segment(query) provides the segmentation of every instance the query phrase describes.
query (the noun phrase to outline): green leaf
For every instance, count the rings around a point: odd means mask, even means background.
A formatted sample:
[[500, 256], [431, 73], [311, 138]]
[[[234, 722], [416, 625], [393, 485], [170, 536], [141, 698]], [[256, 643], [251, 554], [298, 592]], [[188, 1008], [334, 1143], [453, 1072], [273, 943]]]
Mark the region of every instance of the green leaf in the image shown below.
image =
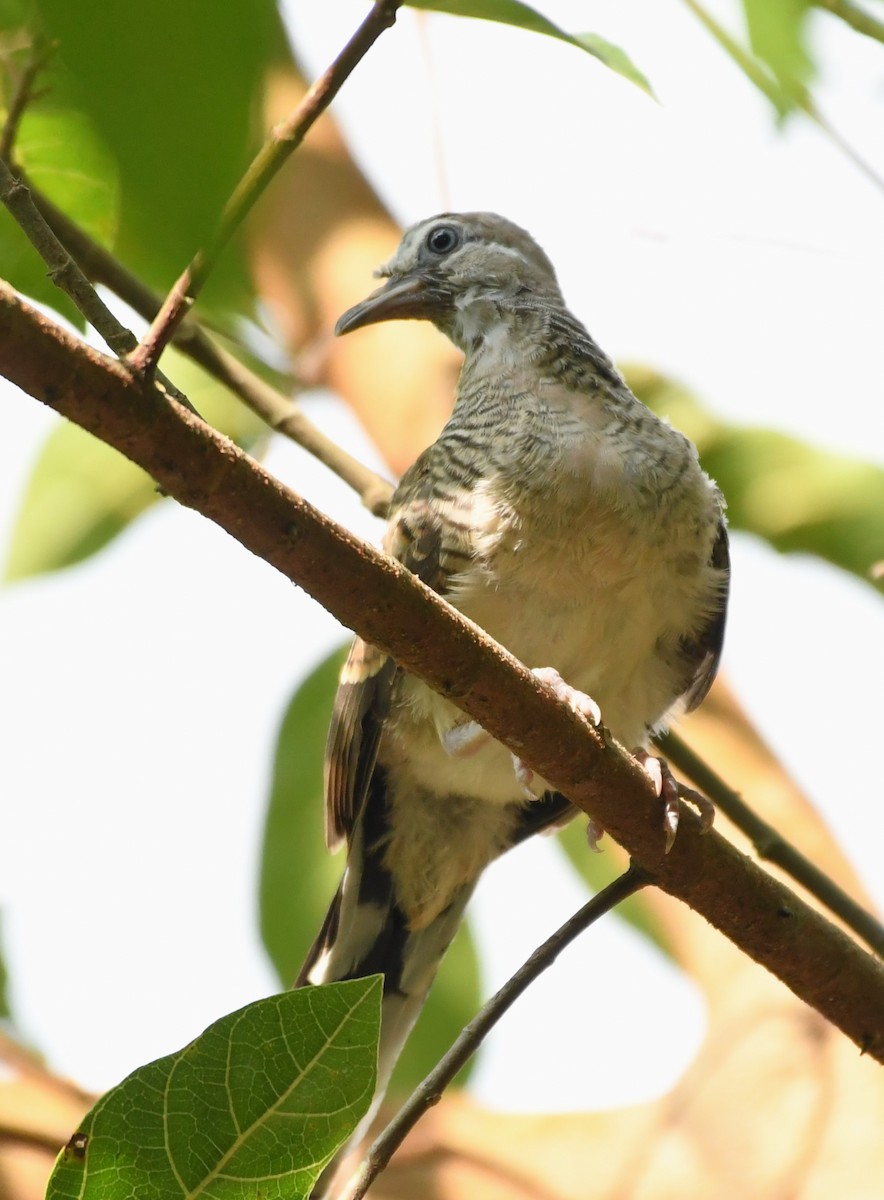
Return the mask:
[[[47, 54], [33, 5], [19, 0], [8, 0], [0, 6], [0, 40], [4, 47], [0, 82], [3, 120], [25, 70], [38, 58], [44, 64], [33, 85], [33, 93], [20, 119], [12, 153], [13, 162], [58, 205], [101, 241], [112, 242], [119, 213], [119, 190], [114, 162], [86, 114], [71, 105], [67, 87], [51, 52]], [[40, 256], [5, 209], [0, 210], [0, 260], [4, 275], [19, 291], [56, 310], [80, 328], [84, 321], [62, 291], [51, 282]]]
[[29, 179], [93, 238], [106, 245], [114, 243], [119, 217], [119, 183], [114, 162], [86, 115], [73, 108], [30, 108], [24, 115], [16, 143], [16, 159], [24, 169]]
[[[56, 108], [51, 110], [32, 108], [24, 114], [16, 144], [15, 159], [26, 171], [28, 178], [99, 240], [111, 243], [118, 218], [118, 191], [113, 164], [86, 118], [72, 109]], [[46, 264], [5, 207], [0, 210], [0, 258], [4, 277], [20, 292], [52, 308], [78, 327], [83, 327], [83, 319], [65, 294], [48, 278]]]
[[686, 5], [726, 53], [751, 82], [770, 102], [780, 118], [785, 117], [795, 106], [796, 98], [772, 76], [765, 65], [761, 63], [728, 32], [698, 0], [683, 0]]
[[284, 715], [278, 735], [264, 833], [260, 881], [260, 926], [262, 939], [282, 984], [290, 987], [318, 931], [343, 868], [343, 859], [330, 857], [325, 846], [323, 810], [323, 766], [325, 742], [339, 672], [347, 651], [344, 647], [333, 652], [297, 687]]
[[[148, 284], [165, 292], [194, 254], [212, 235], [225, 202], [258, 146], [260, 107], [268, 68], [290, 56], [274, 0], [229, 0], [221, 6], [214, 0], [152, 0], [147, 15], [134, 26], [132, 0], [36, 0], [43, 35], [59, 43], [51, 81], [87, 117], [113, 158], [119, 177], [123, 204], [117, 251], [128, 267]], [[222, 257], [199, 304], [221, 311], [246, 309], [253, 291], [245, 263], [244, 244], [241, 238]]]
[[[320, 664], [296, 690], [285, 713], [278, 737], [264, 835], [260, 887], [261, 937], [284, 986], [292, 983], [319, 929], [343, 869], [343, 857], [332, 858], [325, 849], [323, 826], [323, 761], [327, 730], [339, 673], [346, 650], [337, 650]], [[462, 927], [443, 961], [425, 1007], [394, 1073], [391, 1090], [410, 1090], [438, 1060], [478, 1008], [480, 995], [477, 961], [473, 942], [467, 927]]]
[[715, 419], [684, 386], [648, 368], [632, 366], [624, 373], [637, 397], [687, 435], [698, 448], [704, 468], [718, 482], [727, 500], [729, 526], [756, 534], [780, 551], [811, 553], [845, 569], [880, 589], [884, 582], [874, 571], [884, 556], [884, 468], [824, 450], [777, 431], [732, 425]]
[[140, 1068], [98, 1101], [59, 1157], [49, 1183], [46, 1200], [162, 1200], [166, 1197], [205, 1197], [209, 1200], [295, 1200], [308, 1195], [320, 1171], [368, 1109], [375, 1089], [381, 989], [379, 976], [326, 987], [303, 989], [263, 999], [220, 1019], [184, 1049]]
[[[4, 574], [8, 582], [71, 566], [99, 551], [160, 498], [152, 478], [109, 446], [71, 423], [61, 421], [48, 437], [29, 479], [12, 535]], [[206, 420], [242, 446], [249, 447], [266, 429], [260, 419], [181, 355], [171, 349], [164, 360], [164, 369], [189, 397]]]
[[48, 437], [29, 481], [13, 532], [5, 572], [6, 581], [13, 581], [76, 564], [103, 547], [158, 498], [152, 478], [104, 443], [72, 423], [60, 423]]
[[813, 65], [805, 45], [805, 18], [810, 9], [810, 0], [742, 0], [752, 50], [757, 57], [766, 63], [786, 92], [798, 99], [813, 73]]
[[521, 0], [406, 0], [410, 7], [505, 24], [548, 36], [563, 41], [587, 52], [609, 68], [632, 82], [652, 96], [652, 89], [646, 77], [632, 62], [624, 51], [595, 33], [570, 34]]

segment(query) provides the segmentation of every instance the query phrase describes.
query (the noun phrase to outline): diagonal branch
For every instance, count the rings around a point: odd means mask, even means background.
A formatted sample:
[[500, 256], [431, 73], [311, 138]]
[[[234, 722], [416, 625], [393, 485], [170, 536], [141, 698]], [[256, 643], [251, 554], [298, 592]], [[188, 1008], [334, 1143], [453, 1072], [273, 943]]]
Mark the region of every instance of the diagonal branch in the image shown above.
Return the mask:
[[601, 730], [589, 727], [514, 658], [422, 584], [401, 565], [359, 540], [285, 487], [241, 450], [116, 362], [92, 350], [21, 300], [8, 285], [0, 285], [0, 374], [117, 449], [148, 472], [167, 494], [206, 516], [299, 585], [349, 626], [457, 705], [607, 830], [662, 889], [688, 904], [873, 1057], [884, 1063], [884, 965], [716, 832], [701, 834], [696, 816], [684, 806], [675, 847], [665, 856], [659, 801], [643, 769]]
[[342, 1194], [340, 1200], [362, 1200], [374, 1180], [385, 1168], [395, 1152], [422, 1116], [440, 1100], [444, 1091], [508, 1010], [536, 979], [553, 964], [560, 953], [583, 932], [617, 905], [654, 881], [645, 870], [631, 864], [629, 869], [594, 896], [533, 952], [525, 962], [485, 1005], [463, 1030], [451, 1047], [417, 1088], [371, 1146], [363, 1163]]
[[839, 18], [856, 31], [866, 36], [884, 43], [884, 22], [852, 2], [852, 0], [814, 0], [816, 6], [829, 12]]
[[196, 254], [172, 288], [148, 331], [129, 359], [133, 367], [149, 375], [155, 370], [160, 355], [196, 298], [220, 255], [263, 191], [291, 154], [295, 151], [319, 116], [325, 111], [343, 84], [380, 35], [395, 23], [396, 14], [403, 0], [375, 0], [373, 7], [351, 39], [327, 70], [316, 80], [292, 115], [273, 130], [225, 205], [218, 227], [211, 242]]
[[[307, 417], [300, 406], [217, 344], [193, 318], [187, 316], [177, 328], [174, 338], [176, 347], [237, 396], [273, 430], [289, 438], [317, 458], [355, 491], [367, 509], [376, 515], [384, 516], [393, 486], [322, 433]], [[31, 195], [38, 210], [54, 233], [90, 280], [104, 285], [147, 321], [153, 320], [160, 308], [162, 299], [31, 184]]]
[[822, 903], [860, 937], [879, 957], [884, 958], [884, 926], [841, 888], [824, 872], [804, 855], [773, 826], [758, 816], [736, 791], [732, 788], [675, 733], [670, 732], [656, 740], [667, 757], [712, 800], [719, 809], [749, 838], [760, 857], [778, 866]]
[[[137, 343], [135, 335], [122, 324], [100, 298], [90, 282], [38, 210], [25, 183], [14, 174], [4, 159], [0, 158], [0, 199], [31, 242], [47, 266], [49, 278], [68, 296], [85, 319], [99, 334], [111, 350], [122, 359]], [[158, 374], [158, 380], [168, 394], [190, 407], [189, 400], [164, 376]]]
[[47, 266], [49, 277], [72, 301], [85, 320], [95, 328], [110, 349], [121, 358], [137, 343], [134, 335], [119, 321], [98, 296], [93, 287], [36, 208], [28, 188], [12, 171], [5, 160], [0, 157], [0, 198]]

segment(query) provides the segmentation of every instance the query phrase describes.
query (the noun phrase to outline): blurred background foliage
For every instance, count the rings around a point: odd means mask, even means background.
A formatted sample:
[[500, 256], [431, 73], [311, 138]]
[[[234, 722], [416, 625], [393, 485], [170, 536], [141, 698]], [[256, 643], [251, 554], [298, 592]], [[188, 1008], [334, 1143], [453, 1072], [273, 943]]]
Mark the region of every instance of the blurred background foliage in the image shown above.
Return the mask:
[[[35, 185], [131, 271], [162, 293], [211, 234], [221, 208], [271, 122], [289, 109], [306, 88], [273, 1], [156, 0], [136, 23], [128, 0], [0, 0], [3, 105], [8, 110], [34, 48], [47, 57], [38, 95], [22, 116], [11, 158]], [[429, 441], [444, 419], [458, 362], [452, 351], [413, 329], [392, 355], [396, 331], [383, 330], [383, 346], [330, 343], [329, 327], [397, 237], [396, 224], [326, 117], [261, 203], [256, 219], [228, 250], [196, 310], [214, 328], [247, 341], [253, 357], [262, 344], [250, 336], [270, 307], [285, 344], [270, 355], [278, 379], [280, 354], [288, 356], [290, 389], [308, 399], [311, 388], [332, 388], [354, 408], [395, 474]], [[724, 423], [678, 383], [646, 365], [630, 365], [625, 374], [640, 398], [692, 438], [727, 496], [730, 525], [762, 538], [779, 551], [814, 554], [872, 584], [884, 550], [884, 471], [774, 431]], [[337, 653], [298, 682], [280, 725], [268, 805], [260, 886], [261, 935], [283, 986], [289, 985], [316, 930], [339, 873], [341, 863], [314, 855], [321, 836], [321, 757], [338, 664]], [[159, 498], [151, 479], [76, 427], [59, 424], [48, 439], [25, 492], [4, 572], [8, 582], [63, 569], [98, 552]], [[810, 0], [744, 0], [745, 37], [726, 35], [703, 5], [684, 0], [771, 103], [775, 118], [808, 106], [816, 64], [805, 32]], [[452, 950], [396, 1081], [405, 1087], [421, 1078], [474, 1010], [479, 996], [475, 952], [465, 931]], [[600, 33], [567, 33], [516, 0], [441, 0], [413, 6], [502, 21], [569, 40], [609, 67], [645, 87], [641, 68]], [[258, 454], [272, 435], [259, 419], [175, 350], [163, 365], [210, 423]], [[0, 260], [3, 275], [19, 290], [79, 325], [80, 321], [8, 214], [0, 213]], [[644, 900], [634, 902], [629, 919], [669, 953], [678, 940]], [[615, 864], [587, 858], [576, 827], [564, 836], [574, 862], [594, 886]], [[820, 5], [854, 28], [874, 19], [850, 3]], [[6, 1007], [0, 967], [0, 1015]]]
[[[275, 105], [289, 106], [304, 87], [273, 0], [231, 0], [220, 18], [213, 0], [158, 0], [134, 39], [130, 34], [131, 6], [124, 0], [103, 0], [100, 39], [82, 9], [63, 0], [3, 0], [0, 9], [6, 107], [35, 49], [46, 59], [39, 94], [23, 113], [12, 157], [50, 199], [145, 282], [162, 292], [209, 235], [226, 198], [258, 146]], [[293, 312], [288, 348], [294, 367], [321, 343], [310, 383], [334, 386], [371, 423], [373, 372], [345, 361], [351, 350], [320, 342], [339, 304], [328, 263], [316, 247], [331, 246], [347, 279], [365, 280], [365, 263], [378, 261], [377, 241], [396, 236], [395, 224], [326, 119], [261, 208], [261, 220], [228, 251], [199, 305], [199, 314], [231, 332], [258, 319], [262, 299]], [[884, 541], [884, 471], [771, 430], [737, 427], [721, 421], [687, 390], [649, 367], [633, 365], [625, 373], [639, 397], [689, 435], [727, 496], [730, 525], [754, 533], [778, 549], [816, 554], [868, 581]], [[303, 832], [321, 824], [321, 748], [334, 685], [335, 659], [297, 687], [281, 725], [269, 805], [261, 888], [262, 934], [283, 985], [290, 981], [323, 913], [340, 866], [297, 850], [317, 843]], [[9, 582], [67, 567], [100, 550], [160, 497], [145, 473], [78, 428], [60, 423], [47, 442], [26, 488], [4, 571]], [[774, 79], [797, 99], [814, 72], [805, 36], [806, 0], [775, 4], [744, 0], [748, 43], [739, 47], [742, 62]], [[596, 35], [566, 33], [530, 7], [505, 0], [423, 0], [413, 6], [502, 21], [572, 42], [642, 86], [647, 82], [625, 52]], [[173, 348], [164, 366], [208, 421], [255, 453], [271, 434], [257, 417]], [[0, 256], [6, 277], [22, 292], [79, 321], [8, 213], [0, 212]], [[424, 358], [401, 369], [401, 402], [390, 404], [390, 369], [384, 373], [385, 407], [395, 425], [416, 431], [407, 450], [388, 446], [382, 429], [372, 431], [396, 470], [433, 436], [411, 418], [426, 391]], [[426, 1023], [439, 1028], [442, 1046], [476, 998], [475, 967], [466, 938], [448, 965], [467, 987], [438, 989]], [[429, 420], [441, 425], [455, 363], [447, 349], [439, 363], [439, 407]], [[377, 225], [364, 247], [334, 240], [358, 216]], [[292, 191], [309, 210], [281, 236], [278, 206], [288, 206]], [[408, 1078], [419, 1076], [439, 1045], [419, 1052]], [[266, 266], [268, 258], [281, 263], [285, 285]], [[187, 80], [186, 104], [169, 80]], [[303, 378], [291, 374], [290, 387], [303, 390]], [[713, 18], [691, 0], [701, 18]]]

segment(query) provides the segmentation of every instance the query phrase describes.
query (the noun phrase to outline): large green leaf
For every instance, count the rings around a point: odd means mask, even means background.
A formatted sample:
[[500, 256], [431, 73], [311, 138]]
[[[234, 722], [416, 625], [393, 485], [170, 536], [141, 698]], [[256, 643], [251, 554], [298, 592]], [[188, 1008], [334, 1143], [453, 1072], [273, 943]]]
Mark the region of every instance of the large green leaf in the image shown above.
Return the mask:
[[205, 1197], [209, 1200], [297, 1200], [308, 1195], [321, 1170], [366, 1112], [375, 1090], [381, 983], [378, 976], [323, 988], [308, 988], [263, 999], [217, 1021], [185, 1049], [140, 1068], [98, 1101], [59, 1157], [47, 1190], [47, 1200], [120, 1200], [124, 1198]]
[[[25, 109], [12, 150], [15, 163], [61, 208], [72, 215], [94, 237], [106, 244], [112, 244], [119, 215], [119, 191], [115, 164], [90, 119], [67, 102], [62, 88], [53, 88]], [[5, 207], [0, 210], [0, 262], [3, 276], [21, 292], [53, 308], [80, 327], [83, 320], [64, 293], [49, 279], [44, 261]], [[0, 11], [0, 38], [15, 41], [28, 38], [20, 23], [24, 15], [14, 7]], [[9, 57], [3, 81], [4, 110], [8, 104], [26, 62], [24, 50]]]
[[284, 715], [278, 735], [264, 833], [260, 882], [260, 934], [282, 984], [290, 987], [321, 924], [343, 868], [342, 858], [332, 858], [326, 851], [323, 828], [323, 762], [326, 737], [338, 675], [346, 652], [341, 648], [324, 660], [296, 689]]
[[14, 581], [76, 564], [102, 548], [158, 498], [153, 479], [110, 447], [77, 426], [66, 422], [57, 425], [46, 441], [29, 481], [12, 535], [5, 571], [6, 581]]
[[760, 61], [718, 21], [707, 7], [698, 0], [683, 0], [686, 5], [753, 85], [770, 101], [780, 118], [784, 118], [795, 106], [796, 95], [785, 88], [769, 70], [765, 64]]
[[[321, 663], [296, 690], [283, 719], [278, 739], [265, 829], [260, 886], [261, 935], [282, 983], [291, 984], [320, 926], [343, 868], [342, 859], [332, 859], [325, 850], [323, 828], [323, 762], [326, 734], [343, 651], [337, 651]], [[392, 1090], [408, 1090], [424, 1077], [474, 1013], [479, 1003], [478, 969], [472, 939], [464, 926], [446, 955], [423, 1012], [393, 1077]]]
[[587, 52], [609, 68], [637, 85], [649, 94], [653, 94], [647, 78], [632, 62], [624, 50], [595, 33], [570, 34], [533, 8], [519, 0], [406, 0], [410, 7], [501, 23], [538, 33], [563, 41]]
[[[224, 204], [260, 142], [260, 101], [267, 69], [289, 53], [274, 0], [229, 0], [221, 6], [214, 0], [154, 0], [136, 22], [130, 0], [35, 0], [43, 35], [59, 42], [49, 81], [51, 88], [63, 91], [92, 124], [116, 164], [122, 195], [122, 212], [117, 251], [128, 266], [146, 282], [165, 292], [194, 254], [211, 237]], [[252, 295], [240, 242], [226, 251], [200, 305], [242, 311]]]
[[[76, 564], [102, 548], [159, 498], [153, 479], [115, 450], [70, 422], [60, 422], [46, 440], [29, 480], [12, 535], [5, 571], [6, 580], [13, 581]], [[163, 366], [208, 421], [242, 446], [251, 446], [265, 429], [261, 420], [175, 350], [168, 351]]]
[[112, 244], [115, 238], [119, 217], [119, 185], [114, 161], [87, 116], [73, 108], [55, 108], [41, 105], [25, 111], [16, 143], [16, 159], [24, 168], [27, 175], [60, 209], [73, 217], [86, 233], [103, 244]]
[[812, 74], [813, 65], [805, 44], [805, 18], [811, 7], [811, 0], [742, 0], [752, 50], [757, 57], [767, 64], [787, 94], [799, 97]]
[[683, 385], [646, 367], [631, 367], [625, 373], [635, 394], [659, 414], [666, 416], [697, 445], [704, 467], [721, 487], [728, 503], [728, 519], [731, 527], [756, 534], [783, 552], [812, 553], [880, 587], [883, 581], [873, 576], [873, 568], [884, 556], [884, 468], [824, 450], [785, 434], [765, 429], [732, 425], [715, 419]]

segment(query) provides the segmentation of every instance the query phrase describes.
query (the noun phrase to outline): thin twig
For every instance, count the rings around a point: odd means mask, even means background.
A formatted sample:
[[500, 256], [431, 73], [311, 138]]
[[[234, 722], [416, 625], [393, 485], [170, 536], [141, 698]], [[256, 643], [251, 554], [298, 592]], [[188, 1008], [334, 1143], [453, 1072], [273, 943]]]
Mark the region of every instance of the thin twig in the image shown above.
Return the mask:
[[[236, 395], [274, 430], [289, 438], [315, 456], [356, 492], [367, 509], [379, 516], [384, 516], [393, 487], [389, 482], [371, 470], [321, 432], [306, 416], [300, 406], [215, 343], [192, 317], [187, 317], [176, 330], [174, 341], [177, 348]], [[108, 251], [102, 247], [37, 189], [32, 187], [32, 197], [42, 215], [89, 278], [107, 287], [146, 320], [150, 321], [160, 309], [161, 298], [129, 271]]]
[[880, 42], [884, 42], [884, 22], [875, 17], [848, 0], [814, 0], [816, 6], [831, 13], [839, 18], [856, 31]]
[[618, 904], [653, 882], [651, 874], [631, 862], [628, 870], [591, 899], [535, 951], [464, 1029], [448, 1051], [417, 1088], [371, 1146], [361, 1166], [342, 1193], [341, 1200], [362, 1200], [370, 1186], [423, 1114], [440, 1100], [444, 1091], [500, 1019], [541, 973], [551, 966], [561, 952], [586, 929]]
[[[10, 163], [20, 122], [29, 104], [36, 98], [35, 85], [40, 72], [55, 49], [55, 43], [47, 43], [34, 48], [29, 62], [24, 67], [0, 133], [0, 199], [31, 242], [49, 269], [48, 276], [67, 295], [80, 313], [118, 357], [122, 359], [138, 344], [135, 335], [118, 320], [97, 294], [94, 288], [36, 206], [30, 191], [21, 174], [13, 171]], [[158, 376], [158, 382], [166, 392], [195, 412], [186, 397], [165, 376]]]
[[330, 66], [314, 83], [290, 117], [275, 128], [240, 181], [224, 208], [213, 239], [196, 254], [170, 291], [156, 317], [130, 360], [135, 369], [149, 373], [154, 370], [164, 348], [196, 298], [222, 251], [274, 176], [300, 144], [313, 124], [328, 107], [342, 85], [382, 33], [395, 23], [396, 14], [403, 0], [376, 0], [370, 12], [348, 43]]
[[817, 109], [812, 99], [803, 87], [786, 88], [740, 45], [698, 0], [683, 0], [683, 2], [731, 58], [758, 90], [767, 97], [780, 115], [788, 113], [793, 106], [802, 111], [832, 142], [879, 190], [884, 191], [884, 179], [846, 140]]
[[823, 904], [874, 951], [884, 959], [884, 926], [806, 857], [777, 830], [757, 815], [734, 790], [679, 737], [671, 732], [656, 739], [667, 757], [701, 789], [741, 831], [749, 837], [760, 858], [777, 865]]
[[29, 239], [47, 266], [50, 279], [67, 294], [83, 317], [94, 327], [117, 357], [123, 357], [137, 342], [133, 334], [110, 311], [36, 208], [27, 186], [13, 174], [5, 160], [0, 159], [0, 199]]
[[[86, 321], [96, 330], [110, 349], [122, 360], [137, 343], [135, 335], [121, 323], [101, 299], [90, 282], [36, 207], [27, 185], [13, 173], [5, 160], [0, 159], [0, 199], [48, 267], [48, 276], [57, 287], [66, 294]], [[181, 391], [164, 376], [158, 374], [156, 382], [169, 395], [192, 411], [196, 411]]]

